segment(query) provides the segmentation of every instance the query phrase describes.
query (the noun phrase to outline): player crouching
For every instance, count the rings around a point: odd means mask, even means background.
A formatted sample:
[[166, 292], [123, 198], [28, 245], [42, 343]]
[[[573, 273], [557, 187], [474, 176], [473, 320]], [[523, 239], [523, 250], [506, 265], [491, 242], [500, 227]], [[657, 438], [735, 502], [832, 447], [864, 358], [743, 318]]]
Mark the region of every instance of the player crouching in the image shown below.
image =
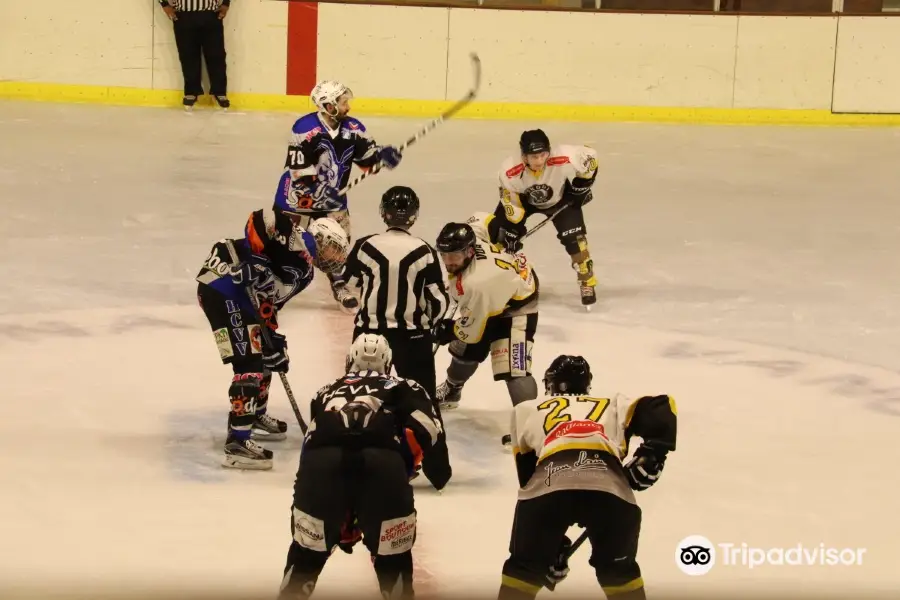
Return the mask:
[[458, 307], [459, 319], [444, 319], [435, 330], [438, 344], [448, 344], [452, 359], [447, 371], [447, 378], [437, 389], [436, 395], [442, 409], [453, 409], [459, 404], [462, 386], [476, 372], [478, 365], [490, 356], [495, 381], [505, 381], [512, 404], [536, 398], [538, 394], [537, 384], [531, 374], [531, 354], [538, 321], [539, 282], [536, 273], [523, 255], [513, 256], [498, 247], [478, 238], [472, 226], [466, 223], [447, 223], [439, 234], [436, 245], [450, 277], [449, 290]]
[[[516, 405], [512, 421], [515, 458], [520, 487], [510, 545], [510, 555], [504, 565], [499, 600], [531, 600], [543, 586], [552, 590], [568, 573], [568, 559], [572, 544], [565, 534], [573, 523], [584, 527], [593, 552], [589, 561], [606, 596], [620, 600], [642, 600], [646, 597], [636, 556], [642, 517], [632, 490], [646, 490], [659, 479], [668, 453], [675, 450], [677, 423], [675, 403], [668, 395], [642, 397], [633, 402], [618, 394], [614, 399], [590, 396], [591, 371], [583, 357], [562, 355], [553, 360], [544, 377], [545, 397]], [[623, 465], [629, 442], [634, 435], [643, 439], [632, 460]]]
[[416, 535], [416, 513], [407, 460], [401, 439], [404, 431], [409, 428], [424, 454], [423, 473], [438, 491], [446, 485], [452, 474], [443, 429], [426, 391], [414, 381], [391, 376], [391, 350], [384, 336], [364, 333], [355, 339], [350, 349], [346, 374], [321, 389], [310, 404], [311, 421], [301, 455], [295, 483], [292, 516], [293, 538], [288, 554], [281, 590], [280, 599], [309, 597], [330, 554], [340, 545], [348, 552], [356, 536], [348, 535], [348, 515], [362, 534], [362, 542], [371, 554], [383, 598], [413, 598], [413, 563], [412, 550]]
[[[254, 439], [275, 441], [286, 439], [287, 424], [266, 414], [272, 372], [287, 372], [289, 364], [286, 337], [277, 332], [277, 313], [290, 299], [304, 290], [314, 278], [314, 267], [329, 269], [335, 261], [344, 261], [349, 244], [342, 228], [329, 218], [312, 221], [307, 230], [294, 226], [289, 218], [281, 212], [266, 209], [253, 212], [247, 222], [244, 238], [221, 240], [214, 245], [198, 275], [198, 300], [211, 326], [222, 362], [231, 365], [234, 373], [229, 389], [231, 408], [228, 418], [228, 433], [225, 444], [223, 466], [244, 469], [271, 469], [273, 453], [256, 443]], [[262, 334], [262, 327], [268, 327], [268, 344]], [[250, 299], [251, 294], [257, 306]]]

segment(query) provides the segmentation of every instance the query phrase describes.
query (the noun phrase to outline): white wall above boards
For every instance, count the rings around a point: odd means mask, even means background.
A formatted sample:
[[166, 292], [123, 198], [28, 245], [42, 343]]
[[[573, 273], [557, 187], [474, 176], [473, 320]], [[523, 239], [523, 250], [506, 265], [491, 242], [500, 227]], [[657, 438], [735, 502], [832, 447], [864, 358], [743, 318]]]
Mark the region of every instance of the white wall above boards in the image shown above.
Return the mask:
[[832, 111], [840, 113], [900, 113], [900, 18], [892, 17], [841, 17], [838, 26], [838, 38]]

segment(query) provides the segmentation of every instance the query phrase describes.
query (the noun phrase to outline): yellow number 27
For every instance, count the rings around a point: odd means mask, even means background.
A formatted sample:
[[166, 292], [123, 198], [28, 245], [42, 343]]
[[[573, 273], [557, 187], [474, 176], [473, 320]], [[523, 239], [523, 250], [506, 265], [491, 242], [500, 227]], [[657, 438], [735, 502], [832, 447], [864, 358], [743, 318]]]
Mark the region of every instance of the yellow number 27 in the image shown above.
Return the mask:
[[[567, 422], [572, 420], [571, 415], [564, 411], [570, 407], [570, 398], [560, 396], [551, 398], [538, 405], [538, 409], [542, 411], [549, 410], [544, 420], [543, 426], [545, 434], [549, 434], [555, 427], [561, 423]], [[576, 402], [588, 402], [594, 405], [585, 419], [597, 422], [599, 422], [611, 402], [608, 398], [599, 398], [583, 396], [579, 396], [574, 398]]]

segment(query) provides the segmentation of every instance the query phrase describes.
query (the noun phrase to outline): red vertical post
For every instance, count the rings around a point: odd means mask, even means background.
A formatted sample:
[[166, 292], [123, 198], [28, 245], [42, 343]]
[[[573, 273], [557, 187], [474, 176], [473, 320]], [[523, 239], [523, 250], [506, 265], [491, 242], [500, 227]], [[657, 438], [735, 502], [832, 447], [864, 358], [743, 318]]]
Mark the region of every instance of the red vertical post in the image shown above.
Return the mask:
[[318, 12], [318, 2], [300, 2], [289, 0], [288, 7], [286, 89], [287, 95], [308, 95], [316, 83]]

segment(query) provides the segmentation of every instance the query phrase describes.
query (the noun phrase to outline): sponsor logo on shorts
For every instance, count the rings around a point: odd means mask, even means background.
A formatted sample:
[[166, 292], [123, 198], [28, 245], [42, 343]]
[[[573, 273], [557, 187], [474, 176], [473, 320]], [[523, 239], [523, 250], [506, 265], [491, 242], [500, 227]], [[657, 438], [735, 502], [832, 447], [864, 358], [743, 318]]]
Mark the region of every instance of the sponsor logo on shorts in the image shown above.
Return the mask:
[[415, 536], [416, 526], [416, 520], [415, 513], [406, 517], [383, 521], [382, 524], [379, 542], [378, 555], [384, 555], [401, 554], [412, 549]]

